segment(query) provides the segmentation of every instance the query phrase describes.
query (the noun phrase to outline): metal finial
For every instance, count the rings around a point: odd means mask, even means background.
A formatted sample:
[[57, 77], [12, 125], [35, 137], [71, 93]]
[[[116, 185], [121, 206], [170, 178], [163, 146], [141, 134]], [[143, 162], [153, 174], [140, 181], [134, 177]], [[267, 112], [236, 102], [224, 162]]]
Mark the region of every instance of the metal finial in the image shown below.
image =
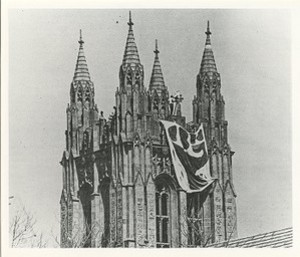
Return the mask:
[[155, 43], [155, 49], [154, 53], [157, 54], [159, 53], [158, 46], [158, 41], [156, 38]]
[[205, 31], [206, 35], [210, 35], [211, 34], [209, 21], [207, 21], [207, 29], [206, 33]]
[[82, 31], [80, 28], [80, 38], [78, 42], [81, 46], [84, 42], [82, 39]]
[[131, 11], [129, 11], [129, 20], [128, 24], [130, 27], [135, 24], [132, 22]]

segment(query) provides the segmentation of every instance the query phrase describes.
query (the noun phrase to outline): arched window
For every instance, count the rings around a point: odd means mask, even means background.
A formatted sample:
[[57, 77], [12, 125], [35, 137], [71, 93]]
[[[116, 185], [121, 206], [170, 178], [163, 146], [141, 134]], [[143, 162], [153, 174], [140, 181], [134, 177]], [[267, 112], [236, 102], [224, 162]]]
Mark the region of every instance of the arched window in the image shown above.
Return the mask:
[[203, 234], [202, 213], [202, 202], [201, 195], [198, 193], [189, 193], [191, 194], [187, 194], [187, 216], [188, 240], [188, 244], [190, 247], [194, 247], [199, 246], [203, 244]]
[[171, 222], [170, 215], [170, 189], [166, 184], [162, 183], [157, 183], [156, 188], [156, 229], [157, 239], [156, 247], [159, 248], [169, 248], [170, 246], [170, 226]]

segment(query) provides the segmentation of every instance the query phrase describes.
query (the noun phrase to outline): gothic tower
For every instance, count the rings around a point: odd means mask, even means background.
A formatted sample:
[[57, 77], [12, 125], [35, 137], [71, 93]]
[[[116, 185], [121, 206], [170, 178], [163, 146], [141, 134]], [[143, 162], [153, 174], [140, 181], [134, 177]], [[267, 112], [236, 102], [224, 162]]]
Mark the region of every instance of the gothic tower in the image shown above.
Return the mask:
[[94, 103], [94, 86], [89, 73], [83, 47], [84, 42], [80, 31], [79, 49], [74, 76], [71, 84], [70, 93], [70, 102], [66, 111], [67, 115], [66, 146], [62, 159], [61, 164], [63, 168], [63, 187], [60, 204], [61, 204], [61, 243], [62, 247], [81, 247], [88, 246], [91, 242], [91, 230], [93, 222], [93, 198], [96, 198], [97, 190], [94, 183], [94, 162], [95, 156], [93, 153], [97, 147], [93, 141], [98, 136], [94, 132], [95, 121], [98, 121], [98, 111], [97, 107]]
[[[178, 92], [175, 96], [170, 95], [163, 74], [159, 56], [158, 42], [155, 40], [154, 60], [149, 87], [144, 86], [144, 68], [141, 62], [134, 36], [132, 18], [129, 12], [128, 33], [123, 57], [119, 72], [119, 86], [116, 91], [114, 111], [106, 120], [94, 102], [94, 86], [89, 73], [83, 49], [83, 41], [80, 31], [79, 50], [75, 71], [70, 91], [70, 103], [67, 108], [66, 148], [61, 161], [63, 176], [63, 188], [60, 201], [61, 209], [61, 247], [155, 247], [159, 248], [204, 246], [211, 243], [236, 237], [236, 205], [232, 177], [232, 152], [228, 143], [227, 132], [227, 122], [224, 115], [224, 101], [220, 91], [221, 85], [211, 46], [209, 24], [206, 33], [207, 37], [200, 70], [197, 76], [197, 91], [193, 104], [193, 121], [187, 123], [181, 112], [181, 103], [183, 98]], [[202, 122], [204, 126], [210, 160], [210, 173], [216, 180], [202, 192], [189, 193], [182, 189], [176, 176], [169, 143], [161, 120], [177, 123], [192, 135]]]
[[135, 41], [133, 30], [133, 24], [130, 12], [128, 25], [129, 29], [123, 59], [120, 69], [119, 75], [120, 83], [116, 93], [116, 110], [113, 124], [112, 151], [112, 169], [110, 189], [111, 217], [110, 226], [110, 240], [116, 242], [116, 246], [131, 247], [135, 247], [140, 244], [144, 244], [146, 227], [145, 192], [144, 184], [150, 164], [150, 159], [149, 138], [146, 140], [146, 119], [145, 115], [147, 100], [147, 93], [144, 84], [144, 68], [140, 61], [137, 47]]
[[[168, 99], [169, 93], [165, 85], [159, 60], [159, 52], [156, 40], [154, 63], [149, 88], [144, 88], [144, 69], [141, 63], [134, 37], [131, 13], [128, 21], [129, 29], [122, 63], [119, 71], [120, 84], [116, 93], [116, 103], [115, 114], [112, 118], [112, 167], [109, 199], [110, 203], [110, 243], [115, 242], [115, 246], [128, 247], [179, 247], [178, 207], [177, 184], [173, 173], [164, 131], [158, 120], [171, 118]], [[177, 112], [173, 111], [173, 119], [180, 118], [180, 103], [177, 102]], [[172, 208], [174, 219], [170, 218]], [[165, 206], [162, 214], [161, 206]], [[168, 199], [161, 197], [172, 196]], [[172, 190], [168, 187], [172, 185]]]
[[228, 123], [225, 119], [225, 103], [221, 91], [221, 83], [220, 74], [218, 73], [211, 44], [211, 33], [208, 21], [206, 35], [206, 42], [199, 72], [197, 76], [197, 80], [196, 95], [193, 101], [193, 123], [198, 124], [203, 123], [205, 130], [207, 142], [209, 146], [211, 175], [218, 179], [215, 183], [214, 187], [205, 195], [201, 197], [201, 203], [203, 206], [202, 214], [204, 219], [204, 230], [206, 235], [212, 235], [213, 241], [216, 242], [237, 237], [236, 218], [236, 196], [233, 185], [232, 172], [232, 157], [234, 153], [231, 149], [228, 142], [227, 129]]

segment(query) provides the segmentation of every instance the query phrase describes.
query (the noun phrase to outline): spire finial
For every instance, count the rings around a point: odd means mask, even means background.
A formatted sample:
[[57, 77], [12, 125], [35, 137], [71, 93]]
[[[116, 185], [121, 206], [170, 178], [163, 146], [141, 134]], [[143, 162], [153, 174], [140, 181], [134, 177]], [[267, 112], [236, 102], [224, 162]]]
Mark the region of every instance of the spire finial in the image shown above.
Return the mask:
[[80, 28], [80, 37], [78, 42], [81, 46], [84, 42], [82, 39], [82, 31]]
[[128, 24], [130, 28], [135, 24], [132, 22], [131, 11], [129, 11], [129, 20]]
[[129, 19], [128, 23], [129, 27], [128, 34], [126, 42], [125, 50], [122, 64], [140, 64], [140, 61], [137, 48], [135, 41], [134, 35], [132, 27], [133, 24], [131, 16], [131, 11], [129, 11]]
[[205, 33], [206, 35], [206, 39], [204, 51], [201, 64], [200, 71], [201, 74], [208, 73], [211, 75], [212, 73], [217, 72], [217, 70], [215, 62], [211, 44], [211, 34], [209, 20], [207, 23], [207, 29]]
[[211, 35], [212, 34], [210, 30], [210, 25], [208, 20], [207, 23], [207, 31], [205, 32], [207, 36]]
[[87, 65], [86, 60], [84, 53], [83, 44], [84, 42], [82, 38], [82, 31], [80, 28], [80, 34], [78, 43], [80, 44], [79, 49], [77, 60], [73, 81], [90, 81], [90, 76]]
[[157, 56], [159, 52], [158, 47], [158, 41], [159, 40], [155, 39], [155, 48], [154, 52]]
[[210, 36], [212, 34], [210, 30], [210, 25], [208, 20], [207, 22], [207, 31], [205, 33], [207, 36], [205, 45], [208, 47], [212, 46], [211, 45], [211, 41]]
[[155, 54], [154, 61], [150, 83], [149, 88], [152, 93], [155, 89], [159, 96], [160, 94], [161, 96], [162, 90], [163, 92], [166, 88], [164, 81], [163, 75], [160, 63], [158, 53], [159, 55], [158, 45], [158, 41], [159, 40], [155, 39], [155, 48], [154, 52]]

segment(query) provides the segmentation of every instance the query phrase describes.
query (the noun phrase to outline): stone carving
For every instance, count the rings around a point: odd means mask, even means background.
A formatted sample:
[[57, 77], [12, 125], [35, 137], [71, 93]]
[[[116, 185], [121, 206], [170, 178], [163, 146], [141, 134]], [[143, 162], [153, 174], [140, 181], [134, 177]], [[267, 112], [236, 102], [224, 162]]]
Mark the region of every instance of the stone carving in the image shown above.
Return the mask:
[[80, 86], [78, 89], [77, 96], [77, 100], [80, 102], [82, 102], [83, 92], [82, 93], [82, 89]]
[[132, 85], [132, 78], [131, 73], [128, 73], [126, 77], [127, 81], [127, 85]]
[[140, 80], [141, 76], [139, 71], [137, 71], [135, 75], [135, 84], [138, 85], [140, 84]]
[[161, 173], [161, 158], [160, 158], [156, 155], [152, 157], [152, 161], [154, 165], [155, 176], [156, 175], [157, 175]]
[[158, 176], [159, 174], [163, 174], [163, 173], [171, 175], [171, 171], [172, 163], [169, 157], [161, 157], [156, 154], [153, 158], [152, 156], [152, 162], [154, 166], [155, 175]]
[[88, 137], [89, 137], [87, 130], [85, 133], [84, 131], [82, 145], [82, 150], [84, 154], [86, 154], [89, 146], [89, 142], [87, 141], [89, 141]]
[[85, 101], [89, 102], [90, 100], [90, 95], [91, 97], [90, 90], [87, 88], [85, 92]]

